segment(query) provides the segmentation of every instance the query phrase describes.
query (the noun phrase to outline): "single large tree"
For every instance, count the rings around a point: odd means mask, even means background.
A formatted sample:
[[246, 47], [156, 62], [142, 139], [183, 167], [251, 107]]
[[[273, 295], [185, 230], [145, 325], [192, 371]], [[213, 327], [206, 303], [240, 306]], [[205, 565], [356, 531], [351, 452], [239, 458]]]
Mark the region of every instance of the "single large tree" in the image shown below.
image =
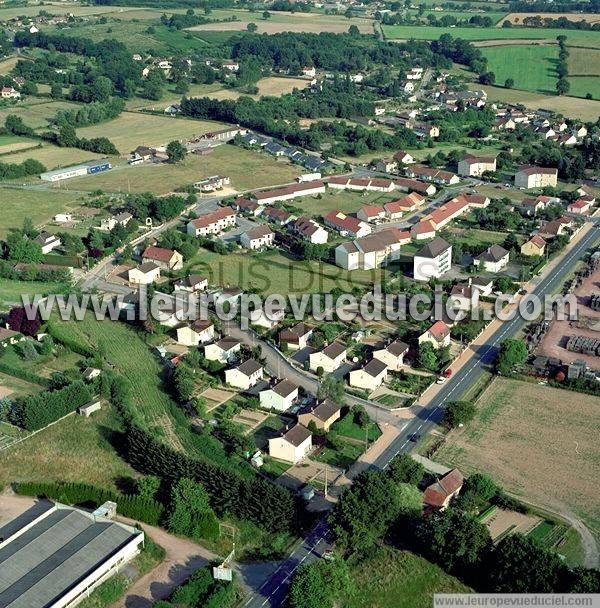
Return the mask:
[[185, 147], [180, 141], [174, 140], [169, 143], [166, 148], [166, 152], [170, 163], [176, 163], [182, 161], [185, 157], [187, 153], [187, 149]]

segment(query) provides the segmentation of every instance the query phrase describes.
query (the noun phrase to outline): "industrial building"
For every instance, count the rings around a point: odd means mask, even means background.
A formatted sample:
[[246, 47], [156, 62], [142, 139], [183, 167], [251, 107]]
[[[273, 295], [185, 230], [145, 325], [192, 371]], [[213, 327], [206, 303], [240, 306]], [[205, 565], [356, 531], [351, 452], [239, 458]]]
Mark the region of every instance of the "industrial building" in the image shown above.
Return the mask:
[[144, 539], [144, 533], [136, 528], [112, 521], [106, 517], [93, 514], [74, 508], [49, 502], [41, 502], [0, 528], [0, 606], [7, 608], [68, 608], [75, 605], [85, 597], [97, 586], [113, 575], [125, 564], [138, 554]]
[[43, 181], [55, 182], [76, 177], [103, 172], [112, 168], [111, 163], [105, 159], [95, 161], [91, 161], [77, 165], [53, 170], [41, 174], [40, 177]]

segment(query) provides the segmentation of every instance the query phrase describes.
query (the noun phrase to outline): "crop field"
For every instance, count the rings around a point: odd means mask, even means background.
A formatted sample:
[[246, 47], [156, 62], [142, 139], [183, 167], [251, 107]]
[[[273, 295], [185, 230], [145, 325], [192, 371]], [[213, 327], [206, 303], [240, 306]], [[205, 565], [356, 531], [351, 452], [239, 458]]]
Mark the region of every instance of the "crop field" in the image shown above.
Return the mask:
[[452, 432], [443, 446], [434, 456], [435, 460], [457, 467], [467, 474], [477, 471], [487, 473], [506, 489], [531, 502], [541, 504], [558, 513], [570, 511], [580, 516], [596, 530], [600, 529], [600, 495], [595, 484], [591, 483], [600, 463], [600, 448], [597, 439], [600, 428], [598, 413], [600, 398], [515, 380], [496, 378], [477, 401], [477, 417], [463, 429]]
[[545, 95], [536, 92], [524, 91], [499, 87], [477, 85], [487, 92], [489, 101], [495, 101], [516, 103], [520, 103], [529, 108], [535, 109], [540, 108], [546, 108], [562, 114], [566, 117], [586, 121], [596, 121], [600, 115], [600, 101], [583, 99], [567, 96]]
[[558, 35], [568, 35], [568, 45], [584, 46], [592, 48], [600, 48], [600, 37], [596, 31], [535, 28], [488, 28], [466, 27], [446, 28], [430, 26], [422, 26], [418, 27], [406, 25], [397, 25], [387, 26], [383, 25], [383, 30], [386, 38], [392, 40], [407, 40], [412, 38], [426, 40], [436, 40], [443, 34], [450, 34], [454, 37], [472, 41], [503, 40], [544, 40], [555, 41]]
[[0, 138], [0, 155], [2, 155], [20, 150], [34, 147], [38, 145], [38, 142], [27, 138], [10, 135], [2, 135]]
[[104, 136], [111, 140], [122, 154], [127, 154], [140, 145], [154, 146], [166, 144], [171, 140], [187, 138], [191, 139], [212, 130], [219, 130], [227, 125], [218, 122], [195, 120], [129, 112], [124, 112], [116, 119], [87, 127], [78, 129], [78, 136], [88, 138]]
[[497, 25], [501, 26], [504, 21], [509, 21], [515, 25], [522, 24], [524, 19], [528, 17], [540, 16], [542, 19], [547, 18], [553, 19], [566, 18], [571, 21], [577, 22], [581, 21], [585, 21], [592, 24], [600, 21], [600, 15], [596, 13], [545, 13], [510, 13]]
[[152, 191], [156, 194], [165, 194], [181, 186], [193, 183], [205, 177], [217, 174], [225, 174], [231, 176], [231, 186], [239, 191], [289, 183], [302, 173], [302, 168], [281, 160], [277, 160], [271, 157], [230, 145], [223, 145], [214, 149], [213, 153], [207, 156], [188, 155], [185, 160], [177, 164], [148, 164], [133, 166], [122, 165], [105, 173], [68, 180], [67, 187], [79, 190], [93, 190], [100, 189], [111, 192], [131, 191], [136, 192]]
[[343, 605], [347, 608], [370, 608], [377, 606], [384, 608], [429, 608], [432, 604], [434, 593], [467, 593], [472, 591], [455, 578], [447, 574], [437, 566], [418, 556], [407, 551], [399, 551], [386, 547], [381, 547], [373, 555], [354, 566], [351, 571], [352, 595], [344, 599]]
[[600, 77], [600, 50], [584, 48], [570, 48], [569, 51], [568, 65], [569, 77], [576, 76], [593, 76]]
[[[0, 61], [0, 74], [3, 75], [7, 74], [14, 68], [17, 63], [19, 58], [15, 56], [9, 57]], [[0, 16], [1, 19], [1, 13]]]
[[83, 482], [117, 490], [116, 483], [120, 478], [133, 476], [133, 470], [118, 455], [111, 443], [120, 429], [116, 415], [105, 405], [103, 409], [87, 419], [75, 414], [15, 446], [9, 448], [1, 453], [2, 465], [0, 469], [0, 485], [18, 481], [47, 481]]
[[32, 3], [27, 6], [20, 6], [0, 9], [0, 20], [9, 19], [20, 16], [33, 16], [38, 15], [41, 8], [45, 11], [52, 15], [63, 15], [67, 13], [71, 13], [75, 16], [97, 15], [115, 12], [122, 10], [122, 7], [116, 6], [85, 6], [76, 2], [60, 2], [54, 3], [47, 2], [42, 5], [36, 3]]
[[0, 237], [4, 238], [11, 227], [20, 227], [26, 217], [32, 219], [35, 226], [48, 222], [56, 213], [66, 210], [75, 208], [78, 204], [75, 199], [79, 198], [76, 194], [58, 190], [52, 191], [28, 189], [19, 189], [2, 186], [0, 190], [0, 205], [2, 209], [0, 216]]
[[581, 97], [586, 97], [589, 93], [594, 100], [600, 99], [600, 76], [569, 76], [568, 80], [570, 84], [570, 95]]
[[[72, 165], [95, 159], [103, 158], [105, 156], [76, 148], [62, 148], [46, 142], [41, 143], [43, 144], [12, 153], [2, 159], [5, 162], [20, 163], [27, 159], [32, 158], [39, 161], [49, 170]], [[41, 180], [36, 176], [19, 179], [16, 183], [26, 182], [39, 184]]]
[[[427, 10], [423, 13], [423, 18], [427, 18], [428, 15], [435, 15], [438, 19], [444, 16], [451, 16], [461, 20], [469, 20], [472, 16], [490, 17], [494, 23], [497, 23], [505, 18], [507, 14], [506, 11], [501, 12], [499, 11], [475, 11], [459, 10], [457, 11], [444, 9], [443, 11]], [[407, 12], [413, 16], [418, 15], [418, 10], [411, 9]]]
[[558, 47], [554, 45], [508, 45], [481, 49], [482, 53], [488, 60], [488, 68], [495, 73], [497, 83], [502, 85], [508, 77], [514, 79], [514, 88], [537, 91], [544, 93], [554, 93], [557, 79], [556, 70], [556, 64], [558, 56]]
[[187, 267], [190, 272], [199, 273], [208, 278], [209, 283], [222, 286], [236, 285], [244, 289], [254, 288], [264, 295], [283, 292], [297, 294], [330, 292], [335, 286], [347, 292], [357, 286], [364, 287], [380, 281], [385, 274], [385, 270], [362, 270], [348, 271], [326, 263], [300, 261], [278, 252], [268, 252], [254, 256], [246, 252], [241, 252], [228, 255], [220, 255], [201, 249], [195, 258], [191, 260]]
[[195, 26], [186, 30], [194, 32], [215, 31], [246, 31], [248, 24], [252, 22], [256, 24], [258, 33], [274, 34], [284, 32], [295, 32], [318, 33], [322, 32], [341, 33], [347, 32], [351, 25], [356, 25], [361, 33], [369, 34], [373, 33], [373, 21], [369, 19], [357, 18], [349, 19], [343, 16], [308, 13], [291, 13], [280, 11], [272, 12], [269, 20], [263, 20], [260, 14], [252, 14], [246, 11], [234, 11], [240, 21], [212, 23]]

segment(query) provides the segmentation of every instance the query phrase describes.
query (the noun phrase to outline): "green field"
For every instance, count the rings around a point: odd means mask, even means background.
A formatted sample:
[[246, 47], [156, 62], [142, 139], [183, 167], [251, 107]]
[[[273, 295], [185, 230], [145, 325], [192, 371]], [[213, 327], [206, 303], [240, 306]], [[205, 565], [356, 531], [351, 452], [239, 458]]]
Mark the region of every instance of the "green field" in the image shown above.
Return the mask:
[[0, 216], [0, 237], [5, 237], [9, 229], [22, 226], [25, 217], [32, 219], [34, 225], [39, 225], [47, 222], [57, 213], [65, 210], [72, 209], [78, 206], [76, 194], [58, 190], [52, 191], [28, 189], [19, 189], [2, 186], [0, 190], [0, 205], [2, 209]]
[[455, 578], [445, 573], [441, 568], [414, 554], [407, 551], [400, 551], [381, 546], [371, 557], [359, 561], [351, 570], [352, 585], [349, 597], [344, 598], [343, 607], [348, 608], [431, 608], [434, 593], [467, 593], [472, 591]]
[[265, 295], [276, 293], [318, 293], [329, 292], [336, 286], [346, 292], [357, 286], [363, 288], [379, 281], [387, 271], [381, 269], [372, 271], [362, 270], [349, 271], [326, 263], [300, 261], [278, 252], [268, 252], [254, 256], [246, 252], [241, 252], [228, 255], [219, 255], [200, 248], [199, 254], [186, 266], [188, 270], [208, 277], [209, 283], [223, 286], [230, 285], [237, 285], [244, 289], [254, 288]]
[[23, 103], [19, 103], [5, 107], [0, 108], [0, 122], [3, 126], [7, 115], [14, 114], [21, 117], [26, 125], [35, 129], [48, 127], [48, 120], [52, 118], [59, 109], [70, 109], [79, 107], [75, 104], [64, 101], [50, 101], [45, 98], [33, 98], [29, 98]]
[[301, 167], [252, 151], [230, 145], [218, 146], [209, 156], [188, 155], [185, 160], [177, 164], [146, 164], [132, 167], [125, 165], [99, 175], [81, 177], [69, 180], [67, 187], [80, 190], [93, 190], [100, 189], [110, 192], [127, 191], [138, 192], [151, 191], [157, 194], [165, 194], [180, 186], [191, 184], [205, 177], [217, 174], [229, 175], [231, 179], [231, 186], [237, 190], [253, 189], [292, 182], [302, 171]]
[[[429, 14], [434, 15], [439, 19], [445, 16], [452, 16], [459, 20], [469, 20], [472, 16], [490, 17], [495, 25], [507, 15], [506, 11], [502, 12], [498, 11], [464, 11], [444, 10], [442, 11], [426, 10], [423, 14], [422, 18], [426, 19]], [[413, 16], [418, 15], [418, 10], [411, 9], [407, 12]]]
[[568, 64], [569, 76], [600, 76], [600, 50], [597, 50], [585, 48], [570, 48], [569, 52]]
[[21, 295], [27, 295], [31, 297], [38, 294], [42, 295], [63, 293], [68, 287], [68, 285], [55, 282], [47, 282], [21, 281], [1, 278], [0, 281], [0, 304], [17, 304], [21, 303]]
[[556, 85], [556, 64], [558, 56], [558, 47], [546, 45], [542, 46], [534, 45], [508, 45], [481, 49], [488, 61], [488, 69], [496, 74], [496, 84], [503, 85], [507, 78], [514, 78], [514, 88], [537, 91], [543, 93], [554, 93]]
[[399, 25], [387, 26], [383, 25], [384, 36], [391, 40], [400, 39], [405, 40], [412, 39], [433, 40], [438, 39], [443, 34], [450, 34], [454, 37], [472, 41], [499, 40], [555, 40], [558, 35], [568, 35], [568, 45], [575, 45], [596, 48], [600, 48], [600, 37], [596, 31], [535, 28], [492, 28], [464, 27], [448, 28], [428, 26], [419, 26]]
[[596, 76], [569, 76], [568, 80], [570, 84], [570, 95], [581, 97], [586, 97], [587, 93], [591, 94], [592, 98], [596, 100], [600, 99], [600, 75]]

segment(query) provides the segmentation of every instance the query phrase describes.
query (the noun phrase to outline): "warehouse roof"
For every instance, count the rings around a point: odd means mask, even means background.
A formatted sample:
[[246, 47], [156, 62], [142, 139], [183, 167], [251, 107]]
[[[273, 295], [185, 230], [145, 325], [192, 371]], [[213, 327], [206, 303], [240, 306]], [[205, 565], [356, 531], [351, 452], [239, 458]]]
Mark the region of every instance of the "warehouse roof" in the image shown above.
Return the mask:
[[[95, 518], [89, 514], [73, 508], [56, 505], [27, 530], [10, 528], [11, 524], [0, 530], [0, 536], [6, 539], [0, 550], [0, 605], [12, 608], [41, 608], [55, 603], [76, 585], [89, 576], [107, 560], [132, 541], [140, 532], [130, 527], [101, 518]], [[4, 536], [8, 527], [10, 536]]]

